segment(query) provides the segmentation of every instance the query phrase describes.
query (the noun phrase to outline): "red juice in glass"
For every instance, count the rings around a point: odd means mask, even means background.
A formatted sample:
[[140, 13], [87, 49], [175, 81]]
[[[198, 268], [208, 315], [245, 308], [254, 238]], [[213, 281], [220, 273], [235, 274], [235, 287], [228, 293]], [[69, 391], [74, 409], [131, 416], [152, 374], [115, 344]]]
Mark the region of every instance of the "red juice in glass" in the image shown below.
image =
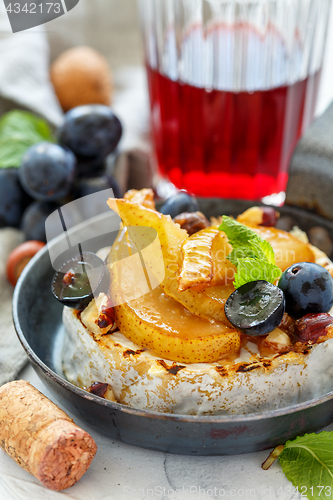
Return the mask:
[[293, 150], [303, 131], [313, 118], [320, 74], [320, 71], [302, 81], [272, 89], [250, 92], [234, 92], [218, 90], [209, 90], [174, 81], [149, 67], [147, 67], [151, 106], [151, 118], [152, 132], [159, 170], [177, 187], [185, 189], [200, 196], [214, 196], [226, 198], [260, 199], [268, 195], [285, 191], [288, 178], [288, 167]]
[[258, 200], [273, 195], [283, 196], [286, 189], [289, 163], [297, 141], [313, 119], [324, 51], [330, 2], [326, 0], [179, 0], [139, 0], [150, 96], [152, 135], [159, 172], [178, 188], [184, 188], [197, 195]]

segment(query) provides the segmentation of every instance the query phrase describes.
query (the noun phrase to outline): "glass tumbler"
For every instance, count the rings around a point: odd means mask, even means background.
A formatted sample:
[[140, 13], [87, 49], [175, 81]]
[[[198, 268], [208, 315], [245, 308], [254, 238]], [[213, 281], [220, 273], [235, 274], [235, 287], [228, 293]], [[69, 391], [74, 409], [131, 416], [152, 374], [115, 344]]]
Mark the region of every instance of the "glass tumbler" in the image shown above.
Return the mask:
[[231, 198], [260, 199], [268, 197], [282, 201], [288, 178], [288, 167], [295, 144], [313, 118], [321, 71], [331, 0], [139, 0], [151, 107], [152, 135], [160, 173], [178, 188], [184, 188], [197, 195]]

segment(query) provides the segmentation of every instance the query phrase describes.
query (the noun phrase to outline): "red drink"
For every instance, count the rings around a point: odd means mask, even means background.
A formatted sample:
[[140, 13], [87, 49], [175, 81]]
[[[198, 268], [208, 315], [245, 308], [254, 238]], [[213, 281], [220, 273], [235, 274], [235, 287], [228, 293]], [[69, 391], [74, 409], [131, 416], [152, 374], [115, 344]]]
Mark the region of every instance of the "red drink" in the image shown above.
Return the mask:
[[148, 67], [148, 78], [151, 106], [152, 131], [160, 172], [179, 188], [184, 188], [198, 196], [215, 196], [229, 198], [261, 199], [265, 196], [285, 191], [288, 178], [288, 167], [292, 153], [297, 141], [313, 117], [319, 81], [320, 71], [297, 83], [266, 90], [257, 90], [253, 92], [235, 92], [216, 90], [209, 90], [174, 81], [167, 77]]

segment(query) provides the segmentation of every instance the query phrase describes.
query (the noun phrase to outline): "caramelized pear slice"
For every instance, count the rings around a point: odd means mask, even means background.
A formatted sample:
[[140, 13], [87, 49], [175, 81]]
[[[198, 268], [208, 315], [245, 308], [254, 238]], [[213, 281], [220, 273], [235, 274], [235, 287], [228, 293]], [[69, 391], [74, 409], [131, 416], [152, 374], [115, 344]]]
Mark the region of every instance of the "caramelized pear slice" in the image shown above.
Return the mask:
[[289, 233], [288, 232], [271, 227], [257, 226], [259, 227], [251, 227], [260, 237], [268, 241], [272, 246], [275, 256], [276, 265], [283, 271], [292, 265], [299, 262], [315, 262], [315, 256], [309, 244], [301, 241]]
[[138, 345], [152, 350], [155, 355], [174, 361], [186, 363], [215, 362], [223, 356], [235, 354], [240, 350], [240, 334], [237, 330], [227, 327], [224, 323], [216, 321], [212, 322], [194, 315], [179, 303], [164, 293], [160, 286], [149, 292], [133, 300], [121, 302], [121, 294], [125, 298], [132, 293], [133, 283], [128, 279], [126, 266], [113, 265], [114, 262], [120, 261], [130, 254], [132, 249], [130, 234], [123, 228], [120, 232], [112, 248], [109, 261], [111, 280], [110, 292], [112, 300], [118, 304], [114, 309], [117, 324], [122, 334]]
[[179, 302], [187, 309], [194, 314], [207, 319], [220, 321], [229, 326], [231, 325], [226, 318], [224, 312], [224, 305], [227, 298], [234, 290], [233, 285], [223, 286], [216, 286], [208, 287], [203, 290], [198, 290], [190, 289], [180, 292], [178, 288], [179, 261], [181, 253], [181, 247], [183, 243], [188, 237], [186, 231], [181, 229], [178, 224], [172, 221], [171, 217], [121, 199], [109, 199], [108, 204], [112, 210], [118, 213], [125, 226], [147, 226], [155, 229], [159, 237], [164, 262], [165, 276], [160, 285], [165, 293]]

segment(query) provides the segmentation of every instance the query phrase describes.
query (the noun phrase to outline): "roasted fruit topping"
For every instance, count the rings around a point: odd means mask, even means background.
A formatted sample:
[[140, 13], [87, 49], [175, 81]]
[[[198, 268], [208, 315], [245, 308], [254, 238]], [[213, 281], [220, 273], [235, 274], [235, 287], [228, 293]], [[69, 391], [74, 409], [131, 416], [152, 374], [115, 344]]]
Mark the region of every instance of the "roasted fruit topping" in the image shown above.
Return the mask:
[[[154, 354], [170, 360], [188, 363], [213, 362], [226, 355], [237, 353], [240, 347], [240, 332], [216, 320], [212, 322], [193, 314], [173, 298], [167, 296], [159, 286], [152, 291], [137, 296], [138, 298], [126, 300], [136, 287], [140, 287], [140, 279], [133, 275], [129, 277], [125, 266], [113, 265], [130, 255], [130, 235], [122, 228], [112, 248], [109, 261], [111, 278], [111, 297], [116, 305], [114, 309], [118, 326], [122, 334], [138, 345], [152, 350]], [[191, 310], [197, 304], [202, 315], [208, 315], [212, 313], [209, 298], [199, 294], [191, 296], [188, 290], [178, 294], [190, 302]], [[172, 227], [181, 234], [182, 230], [169, 219], [156, 212], [148, 211], [155, 217], [170, 224], [170, 231], [166, 234], [159, 232], [162, 246], [166, 237], [170, 237], [168, 248], [172, 250], [171, 242], [175, 243], [172, 232]], [[212, 303], [219, 307], [220, 316], [224, 317], [223, 306], [228, 292], [228, 287], [226, 287], [224, 301], [219, 293], [215, 292], [216, 296]], [[119, 200], [120, 211], [129, 209], [128, 216], [133, 215], [133, 208], [137, 211], [139, 215], [144, 213], [143, 207], [131, 205], [129, 202], [122, 207]], [[118, 202], [112, 200], [112, 206]]]
[[185, 190], [181, 190], [167, 199], [160, 209], [160, 212], [165, 215], [169, 215], [173, 218], [179, 214], [185, 212], [195, 212], [199, 210], [199, 206], [197, 201], [195, 197], [188, 194]]
[[302, 342], [315, 342], [321, 337], [325, 337], [327, 334], [327, 328], [329, 325], [333, 325], [333, 317], [326, 313], [321, 313], [317, 314], [308, 314], [304, 316], [300, 319], [296, 320], [294, 327], [294, 333], [297, 338]]
[[264, 335], [274, 330], [280, 323], [284, 314], [285, 302], [283, 292], [277, 287], [266, 281], [260, 280], [247, 283], [240, 287], [230, 295], [225, 304], [225, 314], [231, 324], [244, 333], [251, 336], [257, 336]]
[[241, 214], [237, 217], [237, 221], [243, 224], [249, 224], [260, 225], [264, 226], [271, 227], [276, 225], [280, 214], [272, 207], [264, 206], [259, 207], [252, 207], [247, 210]]
[[236, 268], [226, 257], [231, 252], [232, 248], [228, 242], [226, 236], [216, 228], [211, 227], [202, 230], [192, 235], [183, 242], [181, 250], [182, 254], [182, 261], [178, 278], [179, 284], [178, 291], [184, 291], [190, 288], [194, 288], [198, 290], [209, 286], [224, 285], [233, 281]]
[[124, 199], [133, 203], [137, 203], [142, 205], [145, 207], [150, 209], [155, 210], [155, 208], [154, 193], [152, 189], [148, 188], [145, 188], [140, 190], [132, 189], [127, 191], [124, 196]]
[[28, 241], [23, 243], [13, 250], [9, 256], [6, 268], [8, 281], [14, 286], [16, 285], [18, 279], [22, 272], [24, 268], [35, 254], [42, 248], [45, 246], [45, 243], [40, 241]]
[[214, 238], [219, 234], [219, 229], [212, 227], [211, 228], [202, 230], [196, 233], [184, 241], [181, 251], [183, 259], [182, 265], [178, 279], [179, 285], [178, 291], [183, 291], [194, 286], [203, 286], [208, 284], [212, 278], [212, 266], [211, 249]]
[[177, 277], [182, 244], [188, 237], [187, 233], [183, 230], [168, 217], [156, 211], [149, 210], [141, 205], [136, 204], [123, 200], [108, 199], [108, 204], [110, 208], [119, 214], [125, 226], [129, 227], [134, 226], [149, 227], [155, 229], [159, 237], [165, 271], [165, 277], [161, 284], [164, 292], [182, 304], [190, 311], [194, 314], [210, 320], [214, 319], [222, 322], [230, 326], [230, 323], [226, 320], [224, 312], [224, 305], [227, 298], [234, 289], [232, 284], [221, 286], [211, 286], [201, 290], [190, 289], [183, 291], [178, 291], [178, 282]]
[[178, 215], [174, 218], [174, 222], [178, 223], [182, 229], [185, 229], [190, 236], [195, 233], [203, 229], [207, 228], [211, 225], [208, 220], [201, 212], [197, 211], [198, 212], [184, 212]]
[[115, 316], [111, 301], [108, 296], [104, 293], [100, 293], [98, 297], [92, 300], [85, 309], [81, 312], [81, 320], [84, 325], [93, 333], [98, 336], [103, 335], [113, 330], [116, 326], [115, 320]]
[[103, 281], [105, 270], [104, 262], [96, 255], [90, 252], [83, 252], [83, 253], [69, 260], [62, 266], [60, 270], [55, 273], [51, 286], [53, 295], [64, 305], [79, 310], [84, 310], [89, 303], [97, 293]]
[[293, 264], [300, 262], [315, 262], [315, 257], [310, 245], [301, 241], [296, 237], [289, 233], [272, 227], [267, 227], [259, 226], [251, 228], [262, 238], [268, 241], [272, 246], [275, 256], [276, 265], [283, 271]]
[[303, 317], [308, 314], [328, 312], [333, 307], [333, 280], [329, 272], [323, 267], [315, 263], [303, 262], [299, 262], [289, 267], [281, 276], [278, 286], [284, 292], [286, 301], [286, 312], [294, 319]]
[[46, 142], [42, 142], [32, 146], [27, 150], [23, 157], [19, 175], [20, 181], [25, 191], [36, 200], [43, 201], [54, 201], [67, 195], [71, 189], [75, 174], [76, 159], [73, 153], [69, 150], [67, 150], [58, 145]]

